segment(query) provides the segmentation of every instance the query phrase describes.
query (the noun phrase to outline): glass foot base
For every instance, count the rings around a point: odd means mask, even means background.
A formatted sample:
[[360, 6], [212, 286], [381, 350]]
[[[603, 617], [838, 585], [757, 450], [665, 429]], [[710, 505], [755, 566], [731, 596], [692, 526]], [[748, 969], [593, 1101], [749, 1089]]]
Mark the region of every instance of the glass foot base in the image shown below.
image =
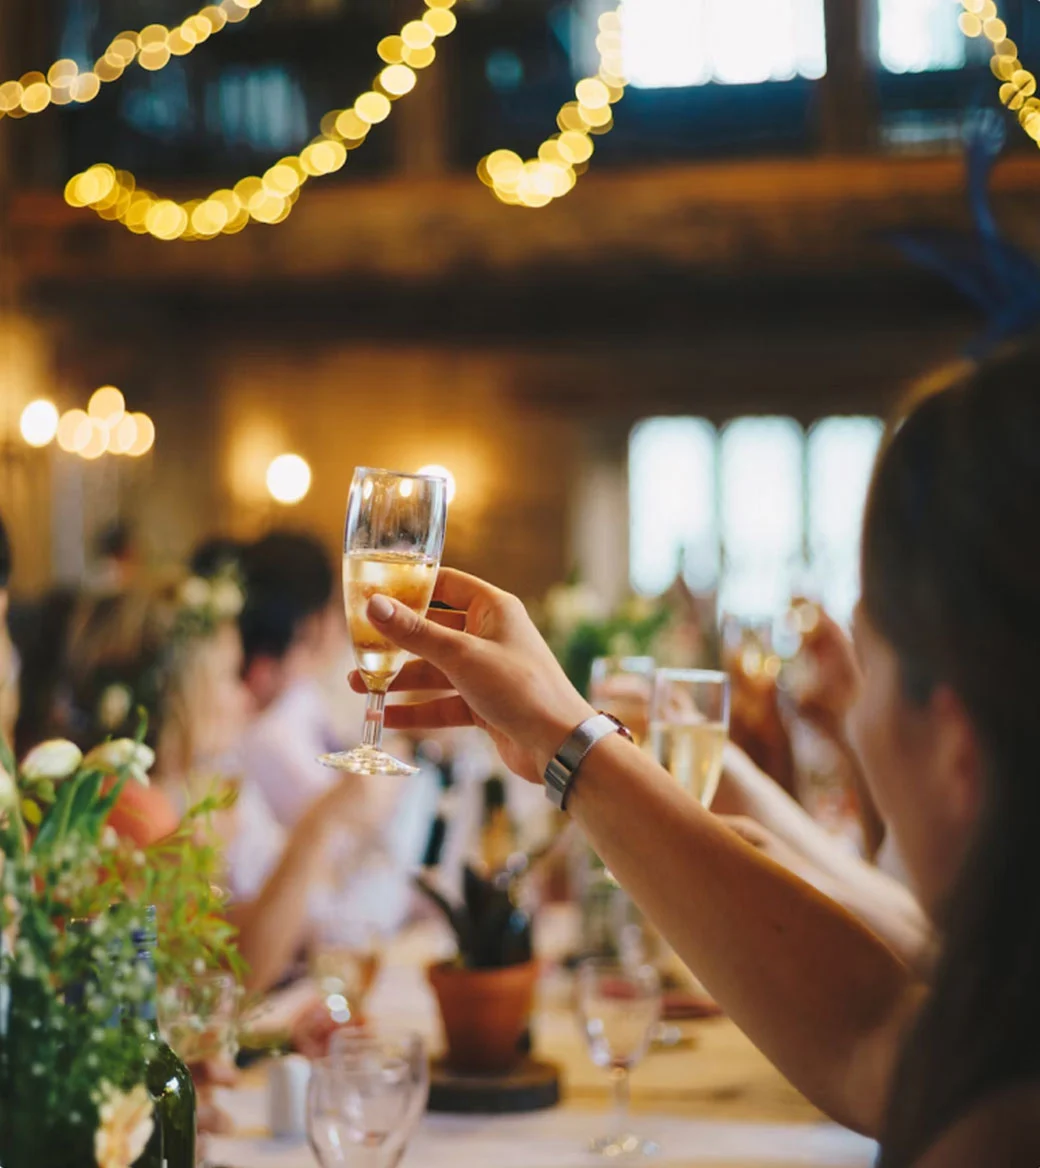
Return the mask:
[[380, 775], [403, 776], [417, 774], [419, 768], [399, 760], [384, 752], [370, 747], [361, 746], [352, 750], [321, 755], [318, 760], [322, 765], [339, 770], [360, 775]]
[[589, 1144], [589, 1152], [608, 1158], [615, 1159], [653, 1156], [660, 1152], [660, 1146], [655, 1142], [630, 1133], [624, 1133], [597, 1139]]

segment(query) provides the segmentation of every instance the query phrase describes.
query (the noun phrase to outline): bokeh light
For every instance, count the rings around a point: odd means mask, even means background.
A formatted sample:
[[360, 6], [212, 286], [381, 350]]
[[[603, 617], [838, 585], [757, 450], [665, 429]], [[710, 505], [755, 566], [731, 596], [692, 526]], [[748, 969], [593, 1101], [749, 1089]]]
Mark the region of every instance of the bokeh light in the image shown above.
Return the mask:
[[300, 502], [307, 494], [311, 486], [312, 476], [308, 463], [299, 455], [292, 453], [285, 453], [274, 458], [268, 467], [266, 475], [266, 483], [268, 491], [274, 500], [284, 505], [293, 505]]
[[21, 414], [20, 421], [20, 431], [25, 442], [32, 447], [40, 448], [49, 444], [57, 434], [59, 422], [59, 414], [55, 405], [47, 399], [38, 399], [26, 405]]
[[100, 388], [94, 392], [89, 401], [87, 411], [89, 417], [110, 429], [120, 421], [125, 413], [125, 399], [120, 390], [113, 386], [109, 385]]
[[154, 424], [149, 416], [142, 412], [135, 412], [129, 416], [134, 422], [136, 426], [136, 435], [126, 454], [132, 457], [139, 457], [149, 452], [155, 443], [156, 432]]
[[454, 474], [447, 468], [439, 464], [432, 464], [421, 467], [416, 474], [432, 477], [441, 478], [446, 481], [446, 497], [449, 504], [454, 500], [456, 493], [456, 480]]
[[90, 419], [85, 411], [80, 409], [72, 409], [63, 414], [59, 421], [56, 435], [59, 447], [69, 453], [79, 453], [87, 444], [93, 432], [93, 427]]
[[[252, 221], [272, 225], [286, 221], [307, 179], [337, 172], [346, 162], [349, 150], [363, 144], [371, 128], [389, 118], [393, 102], [411, 92], [417, 83], [416, 70], [428, 67], [436, 58], [435, 40], [455, 30], [454, 0], [427, 0], [422, 19], [407, 22], [399, 35], [382, 38], [377, 53], [386, 66], [373, 81], [372, 88], [360, 94], [351, 108], [330, 111], [320, 120], [321, 133], [295, 156], [283, 158], [260, 177], [246, 176], [233, 189], [182, 202], [161, 197], [138, 187], [133, 175], [101, 163], [69, 179], [65, 189], [65, 202], [74, 207], [91, 207], [102, 219], [121, 222], [128, 231], [165, 240], [201, 241], [239, 232]], [[75, 62], [64, 61], [52, 67], [72, 101], [92, 100], [103, 82], [115, 79], [134, 59], [144, 69], [164, 68], [173, 55], [183, 56], [227, 23], [242, 21], [261, 0], [221, 0], [221, 4], [208, 6], [172, 30], [153, 24], [138, 33], [123, 33], [112, 42], [91, 73], [78, 73]], [[5, 111], [21, 113], [29, 77], [0, 87], [0, 118]], [[561, 189], [568, 184], [556, 181], [553, 189]], [[227, 213], [215, 209], [220, 202]], [[227, 195], [238, 205], [228, 205]]]

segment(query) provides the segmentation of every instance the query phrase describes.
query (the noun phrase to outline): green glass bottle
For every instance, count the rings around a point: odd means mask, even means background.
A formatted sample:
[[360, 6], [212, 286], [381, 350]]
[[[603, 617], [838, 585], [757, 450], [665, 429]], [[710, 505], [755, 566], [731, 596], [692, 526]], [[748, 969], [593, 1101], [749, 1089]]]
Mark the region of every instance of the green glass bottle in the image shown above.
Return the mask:
[[134, 1168], [196, 1168], [196, 1097], [192, 1077], [186, 1066], [158, 1032], [154, 955], [156, 938], [154, 909], [149, 909], [147, 928], [134, 931], [132, 938], [140, 965], [149, 973], [148, 989], [140, 1006], [135, 1007], [135, 1016], [149, 1026], [155, 1051], [147, 1066], [145, 1082], [155, 1106], [155, 1131], [144, 1154], [137, 1161]]

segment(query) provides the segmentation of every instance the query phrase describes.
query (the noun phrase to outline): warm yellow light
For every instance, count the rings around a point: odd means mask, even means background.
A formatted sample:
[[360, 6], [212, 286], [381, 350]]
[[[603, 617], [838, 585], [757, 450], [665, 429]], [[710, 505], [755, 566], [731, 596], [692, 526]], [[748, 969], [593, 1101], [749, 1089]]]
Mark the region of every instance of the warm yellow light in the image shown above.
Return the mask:
[[421, 48], [416, 48], [406, 45], [402, 53], [404, 62], [414, 69], [423, 69], [432, 64], [436, 57], [436, 48], [432, 45]]
[[436, 464], [430, 464], [419, 469], [416, 473], [425, 476], [444, 479], [446, 483], [446, 497], [449, 504], [454, 500], [456, 493], [456, 479], [452, 472], [442, 465]]
[[140, 412], [136, 412], [128, 416], [136, 423], [137, 432], [134, 441], [126, 453], [133, 457], [140, 457], [151, 449], [155, 440], [155, 425], [147, 414]]
[[353, 109], [348, 109], [339, 114], [336, 120], [335, 127], [336, 133], [349, 142], [356, 144], [364, 139], [371, 128], [370, 124], [359, 117]]
[[72, 59], [59, 59], [53, 63], [48, 71], [47, 80], [53, 87], [63, 83], [70, 84], [72, 78], [78, 74], [78, 65]]
[[408, 93], [415, 87], [417, 79], [415, 72], [405, 64], [394, 64], [387, 67], [379, 74], [379, 83], [388, 94], [398, 97]]
[[109, 440], [109, 429], [95, 419], [90, 422], [91, 432], [87, 442], [78, 452], [84, 459], [93, 460], [101, 457], [108, 450]]
[[38, 399], [25, 406], [20, 416], [20, 430], [23, 438], [28, 445], [39, 448], [47, 445], [54, 439], [58, 429], [59, 417], [57, 409], [53, 403], [45, 399]]
[[34, 83], [26, 88], [21, 99], [21, 107], [29, 114], [39, 113], [49, 105], [51, 100], [51, 87], [45, 80]]
[[364, 121], [374, 124], [382, 122], [389, 116], [391, 109], [391, 103], [385, 95], [374, 91], [369, 91], [360, 95], [355, 102], [354, 108], [358, 116]]
[[585, 134], [577, 131], [569, 130], [561, 134], [558, 140], [559, 151], [568, 163], [574, 164], [588, 161], [593, 152], [593, 141]]
[[439, 37], [447, 36], [456, 28], [457, 20], [451, 11], [444, 9], [429, 9], [422, 19], [422, 23], [428, 27]]
[[432, 45], [436, 35], [432, 27], [418, 20], [408, 22], [402, 29], [401, 38], [406, 46], [413, 49], [423, 49]]
[[56, 434], [58, 446], [69, 453], [76, 453], [85, 446], [92, 432], [92, 425], [85, 411], [77, 408], [66, 412], [60, 417]]
[[580, 106], [589, 109], [602, 109], [608, 105], [610, 96], [607, 86], [597, 78], [586, 78], [576, 83], [575, 92]]
[[109, 385], [97, 389], [89, 400], [87, 413], [90, 418], [109, 429], [113, 427], [121, 420], [125, 413], [125, 398], [119, 389]]
[[400, 36], [387, 36], [380, 41], [377, 47], [377, 52], [381, 59], [390, 64], [399, 64], [403, 59], [404, 42]]
[[125, 414], [111, 432], [109, 444], [110, 451], [115, 454], [127, 454], [132, 448], [137, 440], [138, 432], [137, 422], [132, 414]]
[[399, 484], [399, 492], [402, 498], [410, 498], [414, 491], [414, 482], [410, 479], [402, 479]]
[[301, 456], [291, 453], [285, 453], [274, 458], [268, 467], [266, 475], [266, 483], [268, 491], [274, 500], [284, 505], [293, 505], [299, 503], [307, 494], [311, 486], [312, 474], [308, 464]]

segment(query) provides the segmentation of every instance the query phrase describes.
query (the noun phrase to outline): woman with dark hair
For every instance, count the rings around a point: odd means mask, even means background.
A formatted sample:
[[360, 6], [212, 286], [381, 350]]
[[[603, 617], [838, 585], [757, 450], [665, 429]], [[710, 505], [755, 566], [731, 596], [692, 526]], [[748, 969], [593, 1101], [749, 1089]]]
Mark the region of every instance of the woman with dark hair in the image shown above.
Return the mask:
[[865, 678], [852, 718], [852, 735], [880, 812], [889, 825], [921, 899], [940, 931], [942, 947], [931, 985], [924, 985], [864, 926], [752, 848], [703, 810], [574, 691], [516, 599], [460, 572], [442, 571], [434, 597], [465, 613], [464, 628], [422, 619], [390, 598], [373, 597], [368, 617], [397, 644], [425, 659], [402, 670], [400, 689], [443, 691], [424, 704], [392, 707], [387, 722], [399, 728], [475, 724], [488, 729], [510, 767], [536, 783], [545, 777], [607, 864], [731, 1016], [794, 1083], [838, 1121], [880, 1136], [883, 1168], [1036, 1168], [1040, 1160], [1040, 720], [1034, 707], [1040, 635], [1033, 610], [1040, 595], [1040, 360], [1026, 352], [920, 402], [892, 433], [879, 459], [865, 521], [862, 601], [855, 620], [855, 642]]

